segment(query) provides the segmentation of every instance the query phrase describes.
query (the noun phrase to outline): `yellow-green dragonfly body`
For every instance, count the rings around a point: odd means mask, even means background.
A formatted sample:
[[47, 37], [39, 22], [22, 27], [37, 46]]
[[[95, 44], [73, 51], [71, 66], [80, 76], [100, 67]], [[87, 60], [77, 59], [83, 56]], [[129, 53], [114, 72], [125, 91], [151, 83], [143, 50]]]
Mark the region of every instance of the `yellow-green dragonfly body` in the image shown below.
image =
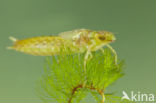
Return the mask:
[[13, 41], [14, 45], [10, 47], [7, 48], [22, 52], [29, 54], [41, 56], [43, 56], [58, 55], [62, 53], [65, 54], [77, 53], [81, 53], [86, 52], [85, 58], [85, 62], [89, 57], [92, 57], [91, 52], [94, 51], [101, 49], [103, 51], [102, 47], [105, 46], [109, 47], [115, 55], [115, 63], [117, 63], [117, 55], [115, 51], [109, 44], [110, 43], [114, 41], [115, 41], [115, 37], [113, 34], [113, 33], [106, 31], [94, 31], [86, 29], [77, 29], [77, 30], [62, 32], [55, 36], [44, 36], [36, 37], [20, 40], [12, 37], [9, 38]]
[[36, 55], [48, 56], [49, 55], [57, 55], [61, 53], [59, 52], [62, 52], [66, 54], [69, 50], [74, 53], [80, 53], [84, 52], [88, 50], [91, 51], [95, 51], [110, 43], [114, 41], [115, 39], [114, 35], [110, 32], [106, 31], [93, 31], [85, 29], [78, 29], [80, 30], [75, 30], [71, 31], [63, 32], [58, 35], [54, 36], [44, 36], [36, 37], [20, 40], [14, 39], [16, 38], [10, 38], [14, 41], [14, 45], [11, 47], [9, 47], [9, 48], [22, 52], [29, 54]]

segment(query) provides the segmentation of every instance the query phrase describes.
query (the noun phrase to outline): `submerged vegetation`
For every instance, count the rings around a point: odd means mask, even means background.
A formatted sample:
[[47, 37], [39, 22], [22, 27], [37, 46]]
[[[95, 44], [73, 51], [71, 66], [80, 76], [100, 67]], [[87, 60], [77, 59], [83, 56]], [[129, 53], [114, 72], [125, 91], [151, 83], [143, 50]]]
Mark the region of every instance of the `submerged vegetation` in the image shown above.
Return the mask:
[[108, 94], [105, 92], [108, 86], [115, 82], [118, 79], [123, 76], [123, 72], [124, 62], [119, 60], [117, 66], [114, 62], [114, 56], [109, 49], [104, 49], [104, 53], [100, 51], [93, 52], [93, 58], [87, 61], [86, 66], [86, 72], [84, 72], [84, 58], [85, 54], [78, 54], [60, 55], [47, 57], [45, 61], [44, 72], [44, 73], [40, 81], [40, 86], [37, 91], [41, 99], [46, 103], [78, 103], [90, 93], [97, 103], [128, 103], [128, 101], [121, 101], [120, 97], [113, 96], [112, 94]]

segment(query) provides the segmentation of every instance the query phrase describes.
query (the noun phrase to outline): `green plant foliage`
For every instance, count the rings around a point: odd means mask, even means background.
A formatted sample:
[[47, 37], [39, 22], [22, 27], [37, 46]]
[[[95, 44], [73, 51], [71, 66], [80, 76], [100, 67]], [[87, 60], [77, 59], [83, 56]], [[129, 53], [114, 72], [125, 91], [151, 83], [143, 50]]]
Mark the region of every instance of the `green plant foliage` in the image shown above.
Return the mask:
[[[78, 103], [89, 94], [87, 93], [90, 92], [94, 98], [97, 102], [97, 103], [101, 103], [102, 98], [101, 93], [105, 91], [107, 87], [113, 83], [122, 76], [123, 76], [123, 61], [118, 61], [118, 65], [115, 65], [114, 60], [114, 56], [109, 49], [105, 49], [103, 54], [101, 51], [98, 51], [93, 53], [93, 58], [87, 61], [86, 70], [86, 72], [84, 72], [84, 59], [85, 53], [79, 54], [75, 54], [63, 55], [63, 52], [62, 55], [52, 56], [46, 58], [45, 63], [44, 73], [41, 79], [41, 85], [39, 89], [40, 90], [37, 90], [40, 97], [45, 103]], [[109, 99], [109, 101], [114, 100], [112, 97], [105, 95], [106, 97], [106, 103], [121, 103], [119, 102], [108, 102]]]

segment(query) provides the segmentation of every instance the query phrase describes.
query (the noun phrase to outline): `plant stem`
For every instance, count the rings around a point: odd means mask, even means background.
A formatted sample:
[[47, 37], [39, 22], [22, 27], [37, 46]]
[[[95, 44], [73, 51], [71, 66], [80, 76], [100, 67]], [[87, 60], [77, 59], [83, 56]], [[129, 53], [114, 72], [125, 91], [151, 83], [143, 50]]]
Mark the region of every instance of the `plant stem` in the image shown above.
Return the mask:
[[99, 93], [102, 97], [102, 99], [101, 103], [104, 103], [105, 99], [105, 96], [103, 91], [99, 91]]
[[99, 92], [99, 93], [102, 97], [102, 102], [100, 103], [104, 103], [105, 99], [105, 96], [103, 90], [99, 90], [99, 89], [92, 86], [85, 86], [85, 87], [81, 84], [77, 86], [72, 89], [71, 97], [69, 98], [68, 103], [72, 103], [72, 100], [75, 93], [78, 89], [83, 88], [87, 88], [91, 90], [95, 90]]
[[72, 95], [69, 99], [68, 103], [71, 103], [72, 99], [74, 95], [77, 90], [78, 89], [83, 87], [84, 86], [80, 84], [80, 85], [77, 86], [73, 88], [71, 95]]

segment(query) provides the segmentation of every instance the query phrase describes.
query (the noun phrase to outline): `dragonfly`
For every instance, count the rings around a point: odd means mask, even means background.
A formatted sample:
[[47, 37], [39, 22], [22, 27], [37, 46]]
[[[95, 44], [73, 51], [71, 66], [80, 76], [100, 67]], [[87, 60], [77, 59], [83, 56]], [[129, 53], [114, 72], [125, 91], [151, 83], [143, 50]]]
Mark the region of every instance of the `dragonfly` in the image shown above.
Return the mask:
[[[109, 44], [115, 41], [116, 39], [113, 33], [108, 31], [103, 30], [99, 31], [92, 30], [86, 29], [77, 29], [75, 30], [62, 32], [57, 35], [45, 36], [34, 37], [25, 39], [19, 40], [13, 37], [10, 37], [10, 38], [13, 42], [13, 46], [8, 47], [8, 49], [12, 49], [18, 51], [28, 54], [40, 56], [50, 56], [63, 54], [82, 53], [86, 52], [85, 54], [84, 61], [84, 65], [86, 65], [87, 60], [93, 57], [92, 54], [93, 51], [101, 50], [103, 53], [104, 51], [103, 47], [106, 46], [111, 50], [114, 55], [115, 59], [115, 64], [117, 64], [117, 54], [116, 52]], [[69, 51], [70, 49], [70, 53]]]

